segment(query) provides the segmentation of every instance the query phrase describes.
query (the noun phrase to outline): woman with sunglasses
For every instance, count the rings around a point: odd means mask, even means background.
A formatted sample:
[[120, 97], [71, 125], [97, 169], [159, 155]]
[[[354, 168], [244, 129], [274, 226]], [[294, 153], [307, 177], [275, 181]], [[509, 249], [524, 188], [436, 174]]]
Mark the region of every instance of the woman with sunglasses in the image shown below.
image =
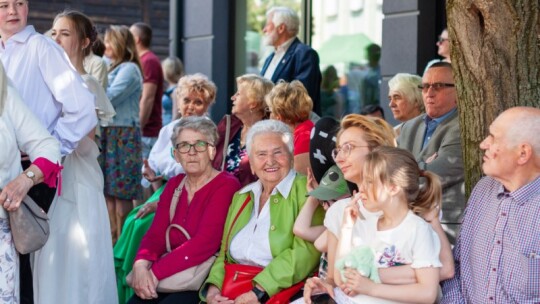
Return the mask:
[[[204, 262], [218, 251], [228, 209], [234, 193], [241, 187], [238, 180], [230, 174], [216, 170], [211, 165], [216, 153], [215, 145], [218, 138], [215, 123], [204, 117], [185, 117], [175, 126], [171, 140], [174, 158], [180, 163], [185, 172], [170, 179], [163, 190], [152, 225], [143, 238], [136, 256], [129, 282], [136, 293], [127, 303], [198, 303], [198, 291], [160, 292], [158, 288], [159, 281]], [[180, 225], [190, 234], [188, 239], [180, 230], [172, 229], [169, 236], [171, 251], [166, 251], [166, 233], [170, 224]], [[170, 220], [170, 210], [175, 191], [181, 191], [177, 199], [177, 203], [173, 218]]]

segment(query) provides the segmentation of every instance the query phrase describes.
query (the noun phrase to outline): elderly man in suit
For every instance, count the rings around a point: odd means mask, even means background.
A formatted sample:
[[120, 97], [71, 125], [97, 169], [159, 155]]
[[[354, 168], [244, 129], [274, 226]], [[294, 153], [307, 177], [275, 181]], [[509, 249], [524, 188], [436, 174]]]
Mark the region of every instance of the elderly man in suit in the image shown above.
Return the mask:
[[441, 179], [443, 190], [442, 213], [442, 223], [452, 245], [458, 233], [466, 203], [464, 195], [464, 173], [459, 123], [456, 100], [456, 93], [451, 64], [444, 62], [433, 64], [424, 74], [421, 87], [426, 113], [412, 119], [404, 124], [398, 140], [399, 147], [409, 150], [415, 157], [421, 168], [438, 174]]
[[275, 83], [282, 79], [288, 82], [295, 80], [299, 80], [305, 87], [313, 102], [313, 111], [318, 114], [321, 115], [320, 100], [320, 88], [322, 76], [319, 67], [319, 57], [315, 50], [301, 42], [297, 37], [300, 22], [297, 13], [289, 8], [283, 7], [272, 7], [266, 14], [267, 19], [265, 27], [263, 29], [266, 44], [274, 47], [275, 51], [267, 58], [261, 71], [261, 75]]

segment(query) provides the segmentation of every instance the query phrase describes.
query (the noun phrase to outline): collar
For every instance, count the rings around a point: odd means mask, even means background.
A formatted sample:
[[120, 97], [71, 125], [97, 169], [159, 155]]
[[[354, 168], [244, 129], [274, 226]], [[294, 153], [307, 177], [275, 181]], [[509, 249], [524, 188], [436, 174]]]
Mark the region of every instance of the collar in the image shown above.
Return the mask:
[[540, 194], [540, 176], [531, 182], [512, 192], [507, 191], [501, 183], [497, 192], [497, 198], [501, 198], [505, 196], [511, 197], [512, 199], [516, 201], [519, 206], [523, 205], [527, 202], [534, 196]]
[[281, 52], [285, 53], [292, 44], [296, 37], [293, 37], [283, 43], [277, 47], [275, 51], [277, 52]]
[[442, 121], [443, 121], [453, 114], [457, 111], [457, 107], [454, 108], [445, 114], [437, 118], [432, 118], [430, 117], [426, 114], [424, 118], [426, 124], [430, 122], [431, 121], [435, 121], [438, 126]]
[[27, 41], [29, 37], [36, 33], [35, 28], [31, 25], [27, 25], [23, 30], [17, 33], [11, 37], [8, 41], [12, 40], [21, 43], [23, 43]]
[[[296, 173], [292, 168], [288, 173], [285, 178], [284, 177], [273, 190], [272, 195], [276, 194], [278, 192], [285, 198], [287, 198], [292, 188], [296, 174]], [[246, 186], [239, 191], [240, 195], [248, 192], [253, 192], [254, 195], [260, 196], [262, 189], [262, 184], [259, 179], [258, 181], [252, 183]]]

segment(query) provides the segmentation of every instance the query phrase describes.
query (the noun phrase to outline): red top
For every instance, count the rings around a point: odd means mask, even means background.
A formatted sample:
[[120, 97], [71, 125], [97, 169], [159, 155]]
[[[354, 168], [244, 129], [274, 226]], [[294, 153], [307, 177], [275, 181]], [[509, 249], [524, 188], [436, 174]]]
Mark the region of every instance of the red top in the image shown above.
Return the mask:
[[172, 229], [170, 236], [172, 252], [161, 258], [166, 252], [165, 234], [169, 223], [169, 210], [174, 191], [185, 175], [181, 174], [170, 179], [167, 183], [159, 201], [154, 220], [150, 228], [143, 238], [134, 261], [142, 259], [152, 261], [152, 270], [155, 276], [160, 280], [186, 269], [202, 263], [219, 250], [228, 209], [234, 193], [241, 188], [237, 179], [229, 173], [220, 172], [215, 178], [196, 192], [189, 205], [187, 201], [188, 193], [184, 186], [177, 207], [173, 222], [180, 225], [186, 229], [192, 238], [188, 241], [178, 229]]
[[160, 129], [162, 128], [162, 101], [164, 78], [159, 58], [152, 52], [148, 51], [140, 57], [141, 64], [143, 69], [144, 83], [152, 83], [157, 86], [154, 98], [154, 102], [149, 119], [142, 132], [143, 136], [148, 137], [158, 137]]
[[296, 126], [294, 133], [294, 156], [305, 153], [309, 153], [310, 135], [314, 125], [315, 124], [309, 119]]

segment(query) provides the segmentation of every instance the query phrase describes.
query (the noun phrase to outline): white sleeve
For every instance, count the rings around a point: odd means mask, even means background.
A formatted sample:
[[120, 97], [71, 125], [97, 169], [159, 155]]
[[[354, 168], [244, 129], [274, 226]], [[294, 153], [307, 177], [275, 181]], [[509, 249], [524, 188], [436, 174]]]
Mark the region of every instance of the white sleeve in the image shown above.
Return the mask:
[[324, 220], [324, 226], [338, 238], [340, 233], [341, 225], [343, 217], [344, 210], [349, 203], [350, 199], [343, 199], [333, 203], [330, 207], [326, 212]]
[[14, 129], [16, 136], [17, 145], [21, 151], [29, 155], [31, 161], [41, 157], [45, 158], [53, 163], [60, 163], [60, 146], [58, 141], [50, 135], [46, 128], [42, 125], [38, 119], [27, 107], [22, 101], [21, 97], [13, 86], [9, 83], [7, 93], [7, 98], [4, 110]]
[[52, 135], [60, 141], [61, 145], [61, 153], [64, 155], [71, 153], [77, 146], [78, 142], [97, 126], [97, 118], [94, 105], [94, 97], [70, 63], [66, 54], [57, 46], [44, 42], [41, 54], [39, 60], [39, 68], [43, 78], [56, 101], [62, 105], [62, 114], [58, 120]]
[[439, 257], [441, 246], [438, 236], [429, 224], [423, 220], [419, 218], [416, 227], [413, 244], [412, 245], [412, 260], [411, 268], [443, 267]]

